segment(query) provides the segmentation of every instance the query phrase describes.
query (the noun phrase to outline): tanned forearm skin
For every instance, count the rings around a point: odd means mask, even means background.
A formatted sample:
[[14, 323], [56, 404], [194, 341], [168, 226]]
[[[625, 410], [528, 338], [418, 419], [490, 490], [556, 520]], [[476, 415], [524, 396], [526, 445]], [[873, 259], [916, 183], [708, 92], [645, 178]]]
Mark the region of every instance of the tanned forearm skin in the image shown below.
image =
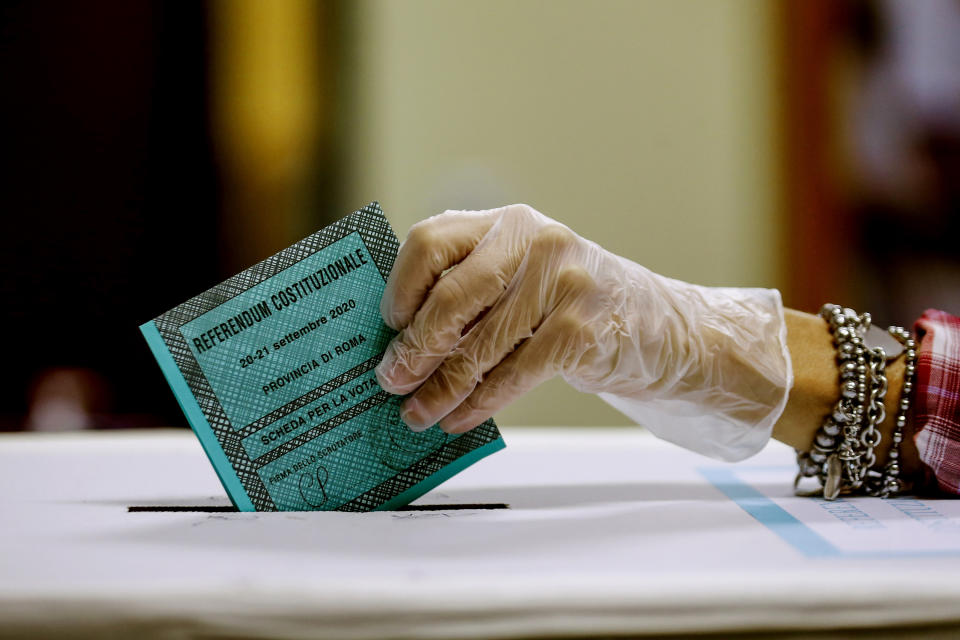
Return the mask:
[[[826, 322], [818, 316], [787, 309], [785, 313], [788, 345], [791, 356], [794, 375], [794, 383], [785, 410], [773, 429], [774, 438], [802, 451], [810, 451], [817, 431], [825, 416], [832, 412], [840, 396], [839, 371], [832, 339]], [[904, 370], [903, 354], [887, 366], [888, 389], [885, 401], [886, 419], [879, 428], [883, 437], [876, 450], [878, 463], [885, 462], [891, 443], [891, 435], [902, 389]], [[913, 426], [908, 419], [901, 447], [901, 479], [915, 480], [923, 468], [913, 441]]]

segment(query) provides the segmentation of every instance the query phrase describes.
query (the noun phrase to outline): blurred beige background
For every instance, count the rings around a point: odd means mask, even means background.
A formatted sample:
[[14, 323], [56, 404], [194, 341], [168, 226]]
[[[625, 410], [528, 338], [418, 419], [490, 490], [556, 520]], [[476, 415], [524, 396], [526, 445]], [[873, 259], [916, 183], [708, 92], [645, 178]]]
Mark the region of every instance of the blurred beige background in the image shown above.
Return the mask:
[[[485, 208], [524, 201], [607, 248], [666, 275], [708, 285], [780, 287], [781, 281], [776, 110], [775, 3], [735, 0], [664, 2], [645, 1], [459, 2], [428, 1], [398, 2], [363, 0], [345, 14], [343, 86], [340, 145], [344, 158], [341, 212], [377, 198], [402, 239], [415, 221], [448, 208]], [[575, 392], [562, 381], [554, 379], [496, 416], [502, 424], [628, 424], [628, 420], [593, 396]]]
[[[527, 202], [609, 249], [667, 275], [707, 285], [778, 287], [789, 306], [811, 312], [828, 300], [871, 312], [876, 323], [909, 325], [929, 306], [960, 314], [960, 48], [956, 47], [960, 5], [954, 0], [600, 0], [592, 2], [565, 0], [214, 0], [204, 3], [103, 1], [81, 5], [38, 0], [11, 4], [0, 12], [0, 75], [10, 87], [0, 104], [7, 181], [0, 202], [15, 225], [1, 255], [5, 299], [31, 302], [4, 308], [3, 323], [10, 335], [45, 335], [42, 341], [16, 340], [6, 347], [12, 362], [0, 411], [0, 430], [98, 428], [184, 424], [183, 415], [134, 327], [376, 198], [402, 237], [417, 220], [450, 208], [485, 208]], [[501, 413], [500, 421], [515, 424], [626, 424], [613, 409], [554, 380]], [[71, 332], [61, 330], [63, 309], [71, 309]], [[62, 287], [65, 273], [77, 286]]]

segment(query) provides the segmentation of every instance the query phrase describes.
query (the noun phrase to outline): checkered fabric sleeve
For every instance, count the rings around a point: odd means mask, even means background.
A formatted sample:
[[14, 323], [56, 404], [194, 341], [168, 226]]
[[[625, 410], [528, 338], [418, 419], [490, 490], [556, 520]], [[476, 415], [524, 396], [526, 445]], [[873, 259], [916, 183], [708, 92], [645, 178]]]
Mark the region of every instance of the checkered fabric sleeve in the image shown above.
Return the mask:
[[942, 311], [928, 310], [915, 322], [915, 331], [920, 342], [916, 377], [916, 397], [914, 403], [915, 441], [921, 461], [929, 468], [941, 490], [954, 495], [960, 494], [960, 319]]

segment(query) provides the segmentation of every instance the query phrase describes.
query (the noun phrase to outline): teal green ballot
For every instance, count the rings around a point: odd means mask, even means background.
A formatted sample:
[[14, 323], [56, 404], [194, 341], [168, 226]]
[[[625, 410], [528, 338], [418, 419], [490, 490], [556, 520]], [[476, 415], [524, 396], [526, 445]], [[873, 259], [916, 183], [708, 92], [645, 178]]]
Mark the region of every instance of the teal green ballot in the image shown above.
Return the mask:
[[399, 507], [413, 500], [481, 458], [505, 446], [493, 419], [464, 434], [451, 436], [434, 426], [421, 433], [411, 432], [399, 418], [400, 397], [390, 395], [377, 384], [374, 369], [395, 332], [382, 322], [378, 306], [398, 249], [398, 242], [378, 203], [374, 202], [141, 326], [141, 330], [183, 410], [235, 506], [242, 511], [307, 510], [364, 511]]

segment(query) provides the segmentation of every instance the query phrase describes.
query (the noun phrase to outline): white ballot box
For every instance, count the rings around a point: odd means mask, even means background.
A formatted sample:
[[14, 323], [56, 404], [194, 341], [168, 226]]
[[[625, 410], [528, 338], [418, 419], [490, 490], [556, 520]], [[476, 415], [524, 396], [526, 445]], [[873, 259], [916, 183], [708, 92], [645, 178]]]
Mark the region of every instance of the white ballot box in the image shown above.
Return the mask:
[[364, 513], [313, 512], [235, 513], [194, 435], [188, 431], [115, 432], [0, 436], [0, 518], [0, 637], [465, 638], [573, 637], [835, 630], [880, 627], [881, 635], [953, 637], [960, 627], [960, 500], [854, 498], [835, 502], [792, 497], [793, 452], [776, 443], [743, 464], [719, 463], [655, 440], [638, 429], [505, 428], [506, 449], [476, 464], [418, 500], [414, 510]]

